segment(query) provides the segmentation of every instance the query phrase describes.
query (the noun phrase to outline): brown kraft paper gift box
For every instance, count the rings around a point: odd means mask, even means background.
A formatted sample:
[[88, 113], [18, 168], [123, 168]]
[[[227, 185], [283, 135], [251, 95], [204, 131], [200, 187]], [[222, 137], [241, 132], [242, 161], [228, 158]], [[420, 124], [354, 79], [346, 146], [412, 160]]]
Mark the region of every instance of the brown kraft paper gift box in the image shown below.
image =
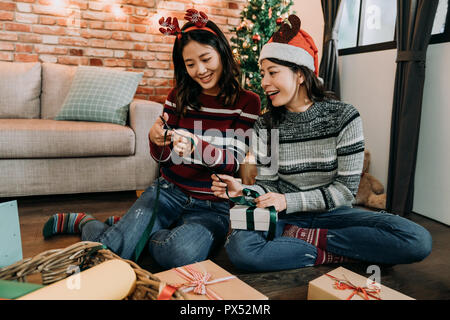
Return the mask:
[[368, 300], [415, 300], [408, 296], [380, 284], [376, 284], [379, 289], [379, 293], [377, 294], [372, 292], [368, 287], [371, 281], [364, 277], [342, 267], [339, 267], [327, 273], [336, 278], [334, 279], [325, 274], [309, 282], [307, 300], [364, 300], [364, 293], [351, 288], [347, 288], [342, 290], [336, 288], [337, 279], [346, 281], [349, 281], [354, 287], [365, 288], [366, 292], [373, 293], [373, 296], [369, 295], [367, 296]]
[[[209, 273], [212, 277], [208, 281], [232, 276], [233, 278], [223, 281], [206, 285], [206, 289], [212, 289], [222, 300], [268, 300], [268, 297], [267, 297], [258, 291], [220, 267], [210, 260], [207, 260], [200, 262], [179, 268], [189, 267], [203, 274], [205, 272]], [[190, 281], [185, 279], [174, 269], [171, 269], [166, 271], [154, 274], [158, 278], [169, 285], [185, 284]], [[192, 291], [185, 293], [189, 300], [208, 300], [208, 295], [197, 294]]]

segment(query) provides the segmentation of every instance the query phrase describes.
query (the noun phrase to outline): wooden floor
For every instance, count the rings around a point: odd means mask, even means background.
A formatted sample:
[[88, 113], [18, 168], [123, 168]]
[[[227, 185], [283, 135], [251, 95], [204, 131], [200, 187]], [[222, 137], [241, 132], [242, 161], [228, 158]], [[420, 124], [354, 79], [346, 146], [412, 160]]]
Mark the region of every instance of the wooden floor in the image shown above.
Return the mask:
[[[27, 197], [12, 199], [0, 198], [0, 202], [11, 200], [18, 200], [23, 250], [23, 257], [31, 257], [46, 250], [66, 247], [80, 240], [79, 236], [57, 236], [45, 241], [42, 235], [42, 228], [48, 217], [57, 212], [87, 212], [102, 220], [112, 215], [123, 215], [136, 199], [136, 194], [132, 192], [115, 192], [105, 193]], [[447, 226], [418, 215], [412, 215], [408, 218], [428, 229], [433, 237], [433, 249], [431, 255], [421, 262], [408, 265], [399, 265], [381, 268], [381, 283], [416, 299], [424, 300], [433, 299], [450, 300], [450, 234]], [[210, 259], [215, 262], [264, 294], [271, 299], [294, 300], [301, 300], [306, 299], [308, 282], [337, 267], [337, 265], [329, 265], [277, 272], [259, 273], [246, 273], [235, 269], [227, 259], [225, 252], [222, 250]], [[152, 272], [162, 271], [152, 260], [149, 256], [144, 255], [138, 264]], [[359, 263], [357, 264], [343, 264], [343, 266], [362, 275], [369, 276], [366, 271], [368, 265]]]

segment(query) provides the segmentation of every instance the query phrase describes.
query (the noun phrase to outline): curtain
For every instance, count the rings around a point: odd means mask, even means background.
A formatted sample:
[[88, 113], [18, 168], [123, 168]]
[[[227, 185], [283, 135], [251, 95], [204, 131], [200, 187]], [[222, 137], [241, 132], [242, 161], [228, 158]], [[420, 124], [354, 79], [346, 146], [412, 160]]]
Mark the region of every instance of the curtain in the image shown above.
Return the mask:
[[340, 100], [340, 86], [338, 66], [338, 36], [341, 13], [340, 6], [341, 0], [321, 0], [324, 19], [324, 32], [322, 56], [319, 69], [319, 77], [323, 79], [326, 89], [334, 92]]
[[392, 112], [388, 177], [387, 194], [387, 211], [404, 216], [412, 211], [414, 190], [414, 182], [422, 104], [425, 75], [425, 65], [427, 49], [438, 4], [438, 0], [397, 0], [397, 29], [396, 33], [397, 49], [397, 64]]

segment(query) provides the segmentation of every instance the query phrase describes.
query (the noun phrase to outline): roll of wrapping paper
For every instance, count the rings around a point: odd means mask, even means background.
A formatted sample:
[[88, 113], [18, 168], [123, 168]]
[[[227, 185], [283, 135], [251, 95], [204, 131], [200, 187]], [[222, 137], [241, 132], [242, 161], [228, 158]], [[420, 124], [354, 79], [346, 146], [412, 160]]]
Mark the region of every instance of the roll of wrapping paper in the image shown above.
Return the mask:
[[72, 275], [68, 277], [18, 298], [18, 300], [122, 300], [132, 293], [135, 288], [136, 282], [136, 275], [133, 269], [127, 262], [117, 259], [113, 259], [104, 262], [81, 272]]
[[[256, 207], [254, 200], [261, 195], [257, 192], [248, 188], [244, 188], [242, 192], [243, 192], [243, 196], [233, 197], [228, 197], [233, 203], [248, 206], [246, 212], [247, 226], [247, 230], [255, 230], [254, 221], [254, 211]], [[270, 214], [269, 228], [267, 238], [269, 240], [273, 240], [275, 235], [277, 220], [277, 212], [274, 206], [271, 206], [267, 208], [269, 210]]]

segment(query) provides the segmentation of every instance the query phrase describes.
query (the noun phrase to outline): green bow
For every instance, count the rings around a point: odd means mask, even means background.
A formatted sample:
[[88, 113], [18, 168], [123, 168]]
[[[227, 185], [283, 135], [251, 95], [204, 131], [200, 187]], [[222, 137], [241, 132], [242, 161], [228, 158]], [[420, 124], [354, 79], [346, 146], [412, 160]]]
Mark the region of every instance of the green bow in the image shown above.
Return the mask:
[[[256, 209], [256, 205], [254, 200], [261, 195], [256, 191], [245, 188], [244, 187], [243, 191], [243, 196], [233, 197], [228, 197], [233, 203], [248, 206], [246, 212], [247, 226], [247, 230], [255, 230], [254, 221], [254, 210]], [[270, 240], [274, 239], [276, 229], [277, 219], [277, 212], [274, 206], [268, 207], [270, 213], [270, 217], [268, 234], [267, 239]]]

